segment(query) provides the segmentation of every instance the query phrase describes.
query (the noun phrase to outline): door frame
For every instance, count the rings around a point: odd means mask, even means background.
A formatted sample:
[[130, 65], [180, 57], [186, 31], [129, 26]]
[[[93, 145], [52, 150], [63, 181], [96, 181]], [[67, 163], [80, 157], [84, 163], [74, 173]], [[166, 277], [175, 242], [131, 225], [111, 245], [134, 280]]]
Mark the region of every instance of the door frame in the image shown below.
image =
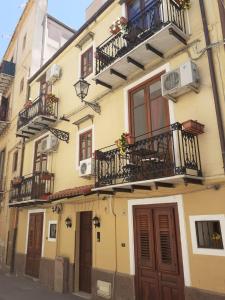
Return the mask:
[[177, 196], [160, 197], [140, 199], [128, 200], [128, 221], [129, 227], [128, 225], [129, 235], [129, 245], [130, 267], [130, 275], [135, 275], [135, 258], [134, 239], [134, 235], [133, 212], [133, 206], [150, 205], [159, 204], [163, 204], [165, 205], [171, 203], [177, 204], [180, 236], [182, 237], [181, 242], [181, 249], [183, 268], [184, 282], [185, 286], [191, 286], [190, 267], [189, 258], [189, 254], [187, 240], [186, 226], [184, 216], [183, 199], [182, 195], [175, 195]]
[[44, 257], [45, 238], [45, 234], [46, 220], [46, 209], [36, 209], [32, 210], [28, 210], [27, 219], [28, 217], [27, 222], [26, 234], [25, 247], [25, 253], [27, 256], [28, 240], [29, 229], [30, 221], [30, 214], [41, 213], [43, 213], [43, 222], [42, 239], [42, 245], [41, 258]]

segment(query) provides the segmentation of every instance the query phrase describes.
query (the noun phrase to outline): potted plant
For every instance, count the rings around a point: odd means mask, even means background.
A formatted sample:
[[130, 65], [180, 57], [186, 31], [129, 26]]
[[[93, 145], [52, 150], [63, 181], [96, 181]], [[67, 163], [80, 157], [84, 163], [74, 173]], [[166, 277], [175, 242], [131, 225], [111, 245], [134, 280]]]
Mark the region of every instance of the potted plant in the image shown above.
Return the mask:
[[185, 131], [191, 133], [195, 135], [198, 135], [204, 133], [204, 125], [200, 123], [195, 120], [188, 120], [182, 123], [182, 124]]
[[174, 0], [181, 9], [190, 9], [191, 5], [191, 1], [189, 0]]
[[27, 109], [31, 107], [32, 105], [32, 101], [30, 99], [26, 101], [24, 105], [24, 109]]
[[112, 25], [110, 27], [110, 29], [109, 27], [111, 33], [115, 35], [116, 34], [121, 31], [126, 31], [127, 25], [128, 20], [124, 17], [120, 17], [115, 21], [114, 21]]
[[46, 95], [46, 100], [52, 103], [57, 103], [59, 99], [53, 94], [50, 93]]
[[122, 133], [120, 138], [119, 139], [115, 141], [115, 143], [119, 149], [121, 155], [124, 155], [126, 153], [126, 149], [129, 144], [133, 144], [133, 139], [130, 134], [131, 133]]
[[50, 180], [52, 178], [52, 174], [47, 171], [43, 171], [40, 175], [40, 179], [43, 180]]
[[21, 184], [23, 180], [23, 177], [19, 176], [15, 177], [12, 179], [12, 184], [15, 186]]

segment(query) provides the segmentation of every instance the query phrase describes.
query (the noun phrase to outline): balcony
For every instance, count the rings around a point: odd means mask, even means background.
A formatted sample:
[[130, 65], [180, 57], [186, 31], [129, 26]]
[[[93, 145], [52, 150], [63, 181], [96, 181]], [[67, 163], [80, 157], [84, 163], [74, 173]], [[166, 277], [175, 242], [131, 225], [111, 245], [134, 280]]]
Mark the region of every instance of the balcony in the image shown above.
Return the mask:
[[97, 150], [95, 154], [95, 166], [96, 174], [95, 190], [111, 190], [117, 187], [126, 186], [139, 186], [139, 190], [144, 185], [151, 186], [151, 184], [167, 187], [173, 187], [175, 183], [182, 181], [194, 183], [201, 183], [202, 174], [198, 141], [197, 135], [185, 131], [180, 123], [176, 123], [164, 128], [138, 137], [133, 144], [127, 144], [122, 151], [114, 145], [100, 150]]
[[46, 202], [48, 198], [53, 192], [54, 178], [54, 174], [50, 173], [36, 173], [38, 174], [33, 174], [20, 178], [16, 181], [12, 181], [11, 185], [10, 196], [9, 206], [22, 206], [31, 204], [36, 202], [36, 204]]
[[0, 94], [4, 95], [7, 91], [11, 85], [15, 75], [15, 64], [12, 62], [10, 62], [3, 60], [0, 66]]
[[111, 88], [115, 87], [127, 80], [131, 75], [139, 69], [144, 70], [149, 63], [153, 64], [157, 63], [171, 55], [185, 46], [187, 42], [186, 21], [186, 13], [172, 0], [155, 0], [128, 22], [125, 33], [120, 31], [118, 34], [111, 36], [96, 48], [96, 75], [95, 77], [96, 83]]
[[58, 113], [58, 99], [53, 95], [42, 95], [32, 102], [29, 100], [27, 103], [27, 107], [24, 108], [19, 114], [17, 125], [17, 136], [22, 137], [29, 139], [35, 136], [42, 131], [46, 129], [57, 121]]
[[2, 97], [1, 101], [0, 110], [0, 135], [2, 134], [8, 125], [9, 124], [8, 119], [8, 99], [3, 97]]

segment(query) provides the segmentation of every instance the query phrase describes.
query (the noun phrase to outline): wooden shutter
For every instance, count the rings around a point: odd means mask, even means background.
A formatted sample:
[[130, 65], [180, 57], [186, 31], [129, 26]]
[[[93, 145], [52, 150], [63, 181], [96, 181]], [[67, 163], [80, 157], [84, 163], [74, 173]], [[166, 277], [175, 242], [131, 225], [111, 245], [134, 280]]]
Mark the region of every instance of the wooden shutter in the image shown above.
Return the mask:
[[174, 221], [174, 217], [173, 208], [158, 208], [154, 210], [155, 229], [156, 233], [156, 251], [158, 255], [158, 269], [160, 272], [165, 271], [172, 273], [178, 273], [178, 262], [176, 244], [176, 234]]
[[143, 267], [148, 267], [153, 268], [154, 266], [154, 254], [153, 235], [153, 231], [152, 214], [151, 210], [139, 209], [137, 209], [135, 215], [135, 220], [137, 239], [138, 266]]

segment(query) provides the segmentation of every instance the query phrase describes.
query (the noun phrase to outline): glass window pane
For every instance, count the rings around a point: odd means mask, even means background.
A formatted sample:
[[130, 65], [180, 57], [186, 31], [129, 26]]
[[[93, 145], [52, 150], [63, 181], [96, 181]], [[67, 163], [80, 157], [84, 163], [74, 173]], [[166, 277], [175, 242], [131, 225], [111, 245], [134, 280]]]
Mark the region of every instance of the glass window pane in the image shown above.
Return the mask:
[[[165, 127], [169, 125], [169, 115], [168, 100], [164, 98], [160, 97], [151, 102], [151, 123], [152, 131], [155, 131], [161, 128]], [[155, 133], [159, 135], [159, 131]]]
[[141, 1], [139, 0], [133, 0], [129, 2], [128, 5], [128, 17], [129, 21], [131, 19], [140, 11], [141, 7]]
[[195, 223], [197, 239], [198, 247], [200, 248], [219, 249], [223, 249], [223, 243], [221, 231], [220, 222], [218, 221], [196, 221]]
[[140, 105], [143, 105], [145, 100], [144, 97], [144, 89], [142, 89], [132, 95], [134, 108]]
[[161, 96], [162, 95], [161, 92], [161, 81], [158, 81], [156, 82], [149, 86], [151, 87], [149, 87], [150, 93], [150, 99], [152, 100], [156, 98]]
[[134, 133], [135, 137], [137, 137], [146, 133], [147, 133], [147, 119], [146, 114], [145, 107], [143, 104], [142, 106], [138, 106], [138, 107], [134, 109]]

